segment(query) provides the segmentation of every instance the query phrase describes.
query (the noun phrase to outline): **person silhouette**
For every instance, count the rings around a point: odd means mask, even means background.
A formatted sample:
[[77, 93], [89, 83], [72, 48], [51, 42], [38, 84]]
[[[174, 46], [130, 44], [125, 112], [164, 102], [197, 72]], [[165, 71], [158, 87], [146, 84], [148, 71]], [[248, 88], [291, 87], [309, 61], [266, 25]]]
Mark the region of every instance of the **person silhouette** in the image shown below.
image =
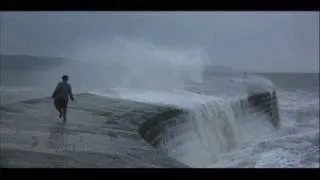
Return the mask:
[[52, 97], [54, 100], [54, 105], [56, 109], [59, 113], [59, 116], [60, 120], [63, 116], [63, 122], [66, 122], [67, 118], [67, 109], [69, 98], [69, 96], [71, 100], [74, 101], [74, 99], [71, 86], [68, 82], [69, 77], [67, 75], [63, 75], [62, 77], [62, 81], [58, 83], [53, 93], [52, 92]]

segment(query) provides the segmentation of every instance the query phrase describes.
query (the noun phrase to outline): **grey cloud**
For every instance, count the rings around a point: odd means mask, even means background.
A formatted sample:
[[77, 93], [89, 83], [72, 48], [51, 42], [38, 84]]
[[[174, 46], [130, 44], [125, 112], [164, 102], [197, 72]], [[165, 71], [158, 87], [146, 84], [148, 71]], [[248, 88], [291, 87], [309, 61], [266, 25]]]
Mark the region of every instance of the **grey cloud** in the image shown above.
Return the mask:
[[71, 56], [76, 46], [90, 42], [101, 42], [101, 38], [108, 41], [117, 36], [151, 39], [155, 44], [175, 48], [198, 47], [205, 49], [213, 64], [220, 65], [225, 65], [242, 69], [261, 71], [319, 71], [319, 12], [313, 12], [187, 12], [71, 12], [1, 12], [1, 53], [9, 53], [57, 56]]

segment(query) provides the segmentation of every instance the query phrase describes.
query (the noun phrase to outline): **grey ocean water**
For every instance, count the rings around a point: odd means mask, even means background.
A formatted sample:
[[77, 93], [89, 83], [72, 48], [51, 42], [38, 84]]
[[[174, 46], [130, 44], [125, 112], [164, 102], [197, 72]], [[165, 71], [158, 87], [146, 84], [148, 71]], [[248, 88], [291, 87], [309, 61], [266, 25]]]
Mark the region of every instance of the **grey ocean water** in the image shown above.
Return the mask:
[[[242, 86], [234, 86], [230, 80], [242, 76], [231, 74], [218, 74], [208, 72], [205, 76], [203, 82], [188, 84], [185, 90], [174, 90], [170, 92], [153, 90], [145, 91], [123, 89], [99, 87], [88, 91], [95, 94], [105, 96], [116, 95], [123, 98], [152, 103], [170, 104], [189, 109], [194, 115], [193, 123], [184, 125], [172, 130], [177, 134], [185, 129], [198, 127], [196, 131], [192, 131], [162, 143], [161, 149], [170, 156], [179, 160], [193, 167], [208, 167], [223, 168], [228, 167], [237, 168], [254, 167], [291, 168], [319, 167], [319, 74], [285, 73], [274, 73], [256, 74], [252, 76], [267, 78], [272, 81], [277, 92], [280, 110], [281, 126], [277, 131], [271, 126], [262, 114], [251, 113], [241, 116], [235, 116], [235, 110], [242, 111], [247, 111], [247, 109], [232, 108], [227, 104], [233, 100], [245, 97], [246, 93]], [[23, 84], [19, 83], [6, 84], [1, 83], [1, 100], [2, 104], [35, 97], [50, 96], [49, 88], [45, 89], [28, 83]], [[225, 135], [221, 132], [221, 122], [227, 122], [229, 134]], [[199, 134], [200, 139], [195, 138], [194, 132]]]
[[[296, 73], [265, 73], [260, 75], [270, 79], [274, 84], [276, 88], [278, 96], [278, 101], [280, 109], [281, 125], [280, 129], [270, 136], [255, 139], [246, 143], [235, 150], [231, 152], [221, 155], [218, 162], [216, 162], [210, 167], [262, 167], [277, 168], [284, 167], [299, 168], [310, 167], [319, 168], [319, 74]], [[254, 127], [246, 129], [248, 131], [254, 131]]]

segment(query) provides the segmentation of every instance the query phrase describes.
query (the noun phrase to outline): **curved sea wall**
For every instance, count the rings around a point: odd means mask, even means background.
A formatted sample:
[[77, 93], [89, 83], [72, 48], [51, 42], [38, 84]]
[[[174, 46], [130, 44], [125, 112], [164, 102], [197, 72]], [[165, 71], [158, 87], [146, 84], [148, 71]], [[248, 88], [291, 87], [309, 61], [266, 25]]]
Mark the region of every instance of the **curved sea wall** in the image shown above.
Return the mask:
[[277, 128], [278, 128], [280, 121], [278, 102], [278, 100], [277, 95], [275, 90], [274, 90], [270, 92], [268, 92], [270, 91], [257, 94], [250, 95], [247, 99], [251, 106], [255, 108], [258, 111], [262, 111], [268, 115], [273, 126], [274, 126]]
[[[220, 150], [227, 150], [236, 146], [236, 133], [229, 111], [224, 110], [227, 106], [208, 104], [194, 109], [198, 112], [168, 106], [137, 102], [121, 99], [103, 97], [86, 93], [75, 95], [76, 102], [70, 103], [67, 122], [63, 124], [57, 117], [57, 113], [54, 109], [50, 98], [37, 99], [8, 104], [0, 107], [0, 127], [1, 139], [0, 143], [1, 155], [0, 161], [3, 167], [105, 167], [109, 168], [136, 167], [164, 167], [179, 168], [200, 166], [203, 162], [212, 160], [214, 152]], [[252, 105], [258, 108], [271, 109], [273, 122], [280, 122], [277, 115], [276, 95], [248, 97], [248, 100], [241, 100], [241, 105]], [[215, 117], [221, 121], [212, 119], [213, 123], [210, 128], [217, 128], [198, 131], [206, 126], [205, 122], [201, 124], [195, 122], [195, 117], [202, 117], [207, 114], [212, 114], [204, 119], [212, 121], [208, 117]], [[206, 151], [211, 149], [213, 153], [208, 156], [196, 156], [202, 154], [202, 150]], [[205, 132], [214, 131], [213, 138], [206, 136]], [[234, 118], [240, 115], [236, 112]], [[213, 146], [219, 145], [218, 149]]]
[[[203, 167], [215, 160], [215, 155], [222, 151], [227, 151], [233, 148], [237, 145], [237, 133], [235, 128], [232, 128], [234, 122], [225, 117], [229, 113], [224, 107], [220, 107], [215, 104], [198, 104], [199, 108], [193, 109], [185, 109], [183, 113], [176, 113], [175, 111], [171, 111], [156, 117], [154, 119], [150, 119], [143, 123], [139, 129], [139, 135], [154, 147], [165, 153], [169, 156], [193, 167]], [[234, 118], [240, 118], [244, 115], [245, 111], [249, 109], [258, 113], [266, 114], [271, 124], [276, 128], [278, 127], [280, 120], [278, 112], [278, 106], [275, 91], [271, 92], [267, 92], [251, 95], [246, 99], [242, 99], [231, 103], [231, 108]], [[220, 118], [224, 121], [228, 121], [228, 123], [222, 124], [214, 118]], [[201, 116], [195, 117], [194, 111], [202, 112]], [[195, 122], [209, 118], [211, 122]], [[219, 127], [216, 129], [212, 128], [207, 131], [206, 127], [213, 126]], [[210, 113], [221, 114], [220, 116], [218, 115], [208, 117]], [[219, 110], [210, 111], [215, 108]], [[203, 117], [205, 114], [207, 117]]]

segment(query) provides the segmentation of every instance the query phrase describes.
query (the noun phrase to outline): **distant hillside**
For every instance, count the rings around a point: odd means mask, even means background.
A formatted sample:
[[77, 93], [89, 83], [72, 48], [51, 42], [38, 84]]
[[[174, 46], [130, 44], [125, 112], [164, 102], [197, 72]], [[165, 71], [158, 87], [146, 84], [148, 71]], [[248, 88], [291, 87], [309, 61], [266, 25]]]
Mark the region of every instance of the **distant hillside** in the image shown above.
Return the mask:
[[0, 67], [1, 71], [29, 71], [37, 69], [38, 70], [44, 70], [59, 66], [67, 62], [68, 60], [63, 58], [51, 57], [30, 56], [28, 55], [0, 55]]

